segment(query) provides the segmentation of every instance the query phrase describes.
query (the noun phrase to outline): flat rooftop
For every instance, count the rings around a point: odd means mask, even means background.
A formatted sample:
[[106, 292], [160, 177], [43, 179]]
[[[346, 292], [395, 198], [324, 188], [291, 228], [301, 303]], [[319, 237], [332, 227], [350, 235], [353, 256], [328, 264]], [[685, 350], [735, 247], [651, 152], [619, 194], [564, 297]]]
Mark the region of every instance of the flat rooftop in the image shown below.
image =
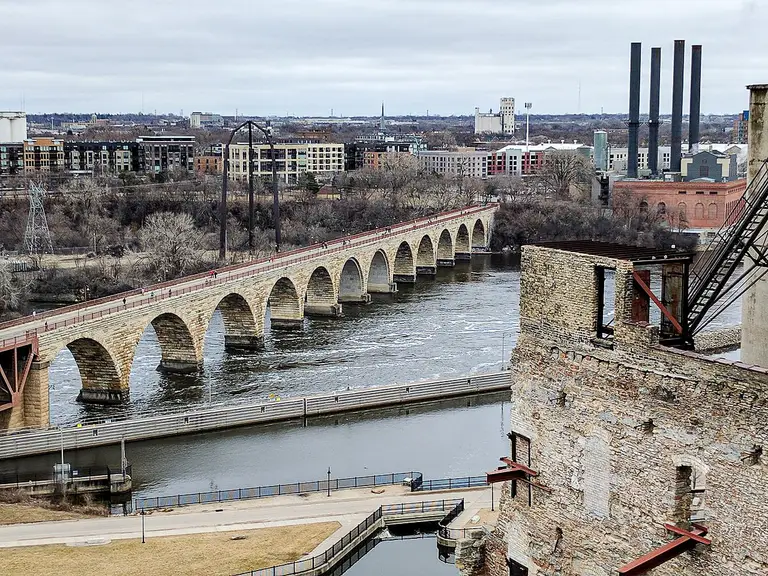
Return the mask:
[[631, 261], [635, 263], [660, 263], [664, 261], [692, 261], [694, 254], [690, 252], [686, 252], [673, 249], [665, 249], [649, 248], [605, 242], [591, 241], [555, 241], [534, 243], [532, 245], [540, 247], [560, 250], [583, 254]]

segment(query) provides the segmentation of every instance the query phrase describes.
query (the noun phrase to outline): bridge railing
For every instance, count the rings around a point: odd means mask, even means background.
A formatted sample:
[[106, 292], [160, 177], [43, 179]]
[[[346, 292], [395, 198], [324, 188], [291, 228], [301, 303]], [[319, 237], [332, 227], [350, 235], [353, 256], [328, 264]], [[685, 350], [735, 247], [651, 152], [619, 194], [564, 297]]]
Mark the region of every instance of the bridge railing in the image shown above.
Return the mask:
[[[470, 215], [484, 212], [494, 205], [463, 208], [383, 228], [335, 239], [322, 244], [316, 244], [264, 258], [216, 269], [216, 277], [211, 277], [210, 271], [162, 283], [39, 313], [35, 319], [44, 321], [44, 325], [25, 331], [23, 338], [17, 335], [0, 341], [0, 349], [7, 345], [14, 345], [18, 342], [27, 343], [39, 333], [94, 319], [184, 294], [307, 261], [315, 258], [319, 254], [326, 255], [378, 242], [383, 238], [389, 237], [451, 221], [460, 215]], [[78, 315], [60, 321], [50, 322], [45, 320], [84, 309], [111, 303], [117, 304], [104, 309]], [[0, 330], [30, 323], [30, 316], [0, 323]], [[148, 293], [148, 297], [135, 300], [134, 297]], [[203, 281], [190, 286], [178, 287], [196, 281]], [[130, 302], [120, 303], [129, 297], [133, 298]], [[239, 269], [244, 271], [235, 274]]]

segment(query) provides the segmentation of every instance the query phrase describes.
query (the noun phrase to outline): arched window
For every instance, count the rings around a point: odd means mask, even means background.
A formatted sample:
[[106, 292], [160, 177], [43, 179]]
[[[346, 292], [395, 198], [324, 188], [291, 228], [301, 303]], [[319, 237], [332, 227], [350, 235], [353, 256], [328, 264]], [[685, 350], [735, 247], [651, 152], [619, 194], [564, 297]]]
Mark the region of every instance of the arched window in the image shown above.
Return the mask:
[[659, 202], [657, 205], [657, 212], [660, 214], [666, 214], [666, 203], [664, 202]]
[[686, 219], [687, 216], [686, 211], [687, 210], [687, 206], [685, 202], [680, 202], [678, 205], [678, 212], [681, 219]]
[[710, 203], [708, 209], [708, 218], [713, 220], [718, 218], [718, 207], [716, 203]]
[[695, 218], [698, 219], [703, 219], [704, 217], [704, 207], [703, 203], [697, 203], [695, 206]]
[[647, 201], [644, 200], [639, 203], [639, 208], [641, 213], [647, 213], [648, 209], [648, 205]]

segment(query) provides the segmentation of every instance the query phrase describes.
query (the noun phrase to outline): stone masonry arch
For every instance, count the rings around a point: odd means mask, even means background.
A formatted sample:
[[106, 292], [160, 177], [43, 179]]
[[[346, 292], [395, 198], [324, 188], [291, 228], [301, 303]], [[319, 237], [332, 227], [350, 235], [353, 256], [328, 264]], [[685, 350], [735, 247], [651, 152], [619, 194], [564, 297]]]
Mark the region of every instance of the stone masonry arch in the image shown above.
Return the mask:
[[356, 258], [350, 258], [344, 264], [340, 273], [338, 302], [365, 303], [370, 302], [370, 298], [365, 288], [365, 281], [362, 268]]
[[392, 279], [392, 274], [386, 253], [380, 249], [375, 252], [370, 265], [367, 282], [367, 289], [369, 293], [389, 293], [395, 291]]
[[393, 278], [395, 282], [414, 283], [416, 279], [416, 265], [412, 249], [408, 243], [404, 241], [398, 247], [395, 256], [394, 263]]
[[424, 235], [419, 243], [416, 260], [416, 270], [417, 274], [434, 276], [436, 273], [436, 261], [434, 244], [429, 235]]
[[455, 260], [463, 260], [461, 261], [469, 260], [471, 256], [471, 249], [469, 232], [466, 224], [462, 223], [457, 229], [455, 245]]
[[221, 313], [225, 331], [224, 340], [225, 350], [231, 351], [256, 350], [263, 348], [263, 331], [259, 329], [253, 310], [245, 298], [240, 293], [232, 292], [221, 299], [216, 308]]
[[299, 329], [303, 327], [303, 299], [299, 298], [298, 292], [294, 283], [289, 277], [281, 277], [276, 281], [271, 290], [265, 305], [269, 305], [271, 316], [271, 327], [278, 329]]
[[444, 266], [451, 267], [455, 265], [454, 256], [454, 243], [449, 230], [445, 229], [441, 232], [438, 242], [436, 262], [437, 266]]
[[472, 248], [486, 248], [487, 244], [486, 229], [484, 222], [480, 219], [477, 219], [473, 227], [472, 236]]
[[71, 353], [77, 365], [82, 383], [82, 388], [76, 400], [86, 403], [115, 404], [127, 399], [127, 387], [125, 382], [127, 375], [122, 374], [118, 364], [104, 345], [92, 338], [78, 338], [65, 346]]
[[318, 266], [312, 273], [306, 285], [304, 311], [305, 315], [326, 316], [339, 316], [342, 312], [342, 308], [338, 301], [337, 290], [332, 277], [326, 266]]
[[202, 352], [201, 347], [197, 345], [189, 328], [184, 321], [178, 315], [171, 313], [162, 313], [150, 322], [156, 333], [161, 352], [161, 360], [158, 370], [174, 373], [192, 373], [197, 371], [202, 363]]

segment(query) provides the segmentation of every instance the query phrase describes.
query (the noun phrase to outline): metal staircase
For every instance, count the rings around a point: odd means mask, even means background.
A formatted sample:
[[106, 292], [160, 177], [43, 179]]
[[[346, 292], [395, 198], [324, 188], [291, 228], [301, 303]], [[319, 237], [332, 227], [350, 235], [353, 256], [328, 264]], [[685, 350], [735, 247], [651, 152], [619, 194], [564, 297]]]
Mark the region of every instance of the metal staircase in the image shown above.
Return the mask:
[[[765, 161], [747, 188], [742, 199], [729, 214], [707, 251], [692, 270], [688, 295], [688, 317], [689, 333], [694, 335], [705, 327], [768, 271], [767, 247], [757, 242], [759, 236], [766, 233], [764, 228], [768, 218], [768, 161]], [[744, 270], [737, 270], [742, 263]]]

